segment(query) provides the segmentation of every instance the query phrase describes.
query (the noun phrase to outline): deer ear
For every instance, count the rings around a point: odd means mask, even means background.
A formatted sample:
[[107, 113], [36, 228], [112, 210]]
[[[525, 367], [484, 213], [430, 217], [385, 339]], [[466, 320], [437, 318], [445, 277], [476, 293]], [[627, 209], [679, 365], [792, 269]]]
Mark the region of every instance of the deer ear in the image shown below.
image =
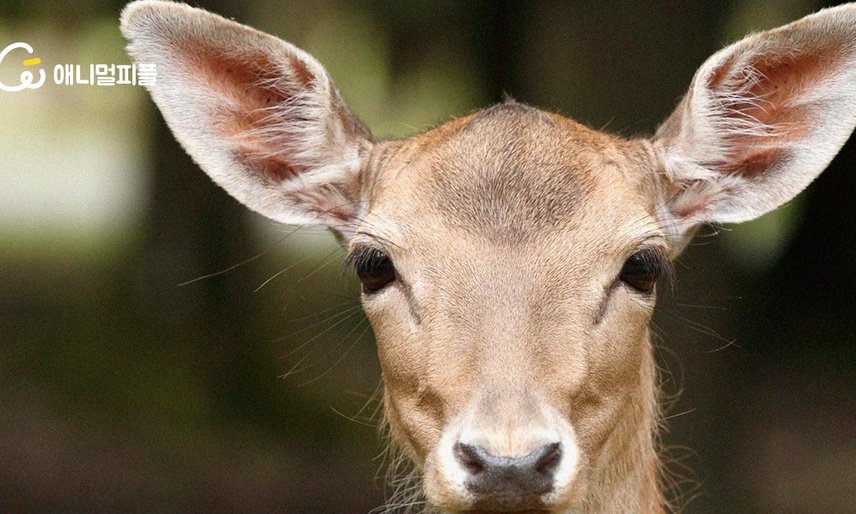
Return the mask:
[[199, 9], [172, 2], [142, 0], [128, 5], [122, 13], [121, 30], [130, 43], [128, 50], [134, 61], [157, 64], [157, 82], [148, 89], [177, 139], [198, 164], [218, 184], [248, 207], [274, 220], [292, 224], [325, 224], [345, 233], [358, 211], [360, 173], [372, 145], [370, 133], [349, 111], [322, 65], [307, 53], [279, 39]]
[[847, 5], [822, 11], [777, 29], [753, 35], [716, 53], [703, 64], [696, 74], [689, 91], [676, 110], [657, 131], [652, 142], [665, 178], [665, 197], [660, 214], [664, 225], [672, 229], [675, 241], [683, 241], [701, 222], [730, 223], [750, 220], [778, 207], [795, 196], [823, 171], [848, 138], [856, 125], [856, 5]]

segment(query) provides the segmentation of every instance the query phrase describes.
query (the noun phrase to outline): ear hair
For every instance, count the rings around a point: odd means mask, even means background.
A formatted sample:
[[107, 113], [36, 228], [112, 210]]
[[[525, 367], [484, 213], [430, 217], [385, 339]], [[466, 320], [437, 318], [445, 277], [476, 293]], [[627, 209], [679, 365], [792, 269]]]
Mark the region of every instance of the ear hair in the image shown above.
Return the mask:
[[664, 174], [665, 199], [661, 216], [667, 224], [674, 227], [674, 238], [681, 239], [702, 222], [726, 223], [748, 221], [776, 208], [792, 198], [808, 185], [828, 164], [856, 126], [856, 5], [851, 4], [822, 11], [780, 28], [751, 36], [716, 53], [702, 65], [694, 78], [689, 91], [675, 111], [658, 130], [652, 142]]
[[323, 66], [310, 55], [284, 41], [197, 8], [171, 2], [144, 0], [131, 3], [122, 12], [122, 32], [131, 42], [127, 50], [137, 62], [155, 62], [158, 71], [157, 83], [148, 88], [177, 139], [206, 173], [232, 195], [252, 209], [276, 221], [295, 224], [314, 223], [327, 224], [343, 233], [358, 214], [360, 174], [373, 143], [369, 132], [348, 109]]

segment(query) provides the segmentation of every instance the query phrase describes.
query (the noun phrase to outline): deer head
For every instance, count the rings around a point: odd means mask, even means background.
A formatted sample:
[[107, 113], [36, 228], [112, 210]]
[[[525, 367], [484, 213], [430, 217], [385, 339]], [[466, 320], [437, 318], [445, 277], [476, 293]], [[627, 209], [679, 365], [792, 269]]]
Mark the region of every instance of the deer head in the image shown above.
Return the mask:
[[340, 236], [363, 287], [362, 303], [375, 331], [383, 374], [385, 414], [394, 441], [420, 470], [427, 503], [445, 511], [655, 512], [663, 509], [654, 438], [657, 420], [656, 379], [648, 326], [655, 304], [656, 284], [700, 224], [744, 222], [776, 208], [805, 188], [827, 165], [856, 126], [856, 6], [829, 9], [776, 30], [753, 35], [716, 53], [700, 67], [684, 99], [652, 138], [627, 140], [590, 129], [564, 117], [509, 101], [444, 124], [401, 141], [376, 140], [347, 107], [320, 62], [291, 44], [202, 10], [171, 2], [142, 1], [129, 4], [121, 19], [134, 59], [158, 64], [158, 78], [149, 91], [180, 143], [212, 179], [249, 208], [283, 224], [325, 224]]

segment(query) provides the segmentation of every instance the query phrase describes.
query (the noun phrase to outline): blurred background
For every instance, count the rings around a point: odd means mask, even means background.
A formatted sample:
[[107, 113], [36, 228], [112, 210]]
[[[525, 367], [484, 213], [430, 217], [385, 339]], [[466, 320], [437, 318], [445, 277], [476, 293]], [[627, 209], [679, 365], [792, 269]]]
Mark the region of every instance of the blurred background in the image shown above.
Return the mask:
[[[358, 307], [357, 280], [339, 270], [343, 252], [325, 230], [277, 226], [244, 209], [213, 184], [178, 147], [142, 87], [56, 86], [50, 79], [40, 90], [0, 94], [0, 511], [195, 511], [366, 512], [384, 502], [383, 480], [377, 479], [383, 445], [376, 432], [379, 373], [370, 327]], [[746, 225], [704, 229], [679, 262], [676, 292], [661, 294], [655, 325], [667, 407], [666, 458], [683, 512], [856, 512], [856, 172], [856, 142], [850, 141], [826, 172], [794, 203]], [[353, 109], [381, 138], [407, 135], [501, 99], [503, 94], [625, 136], [649, 133], [671, 111], [705, 57], [749, 31], [774, 27], [831, 4], [811, 0], [694, 2], [426, 0], [406, 1], [196, 0], [199, 5], [294, 42], [322, 60]], [[117, 22], [122, 0], [0, 1], [0, 45], [28, 41], [45, 63], [128, 63]], [[6, 62], [0, 69], [0, 82], [13, 83], [21, 69]]]

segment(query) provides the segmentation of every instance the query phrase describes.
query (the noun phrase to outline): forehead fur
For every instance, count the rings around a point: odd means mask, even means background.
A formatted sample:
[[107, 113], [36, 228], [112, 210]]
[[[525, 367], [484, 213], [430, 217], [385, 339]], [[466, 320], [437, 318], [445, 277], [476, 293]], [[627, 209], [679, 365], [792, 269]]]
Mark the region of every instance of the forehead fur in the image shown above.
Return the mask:
[[545, 231], [569, 225], [598, 180], [592, 172], [603, 168], [615, 146], [611, 138], [594, 132], [566, 118], [514, 102], [505, 102], [434, 130], [435, 144], [424, 164], [428, 167], [419, 183], [419, 189], [429, 209], [447, 224], [488, 239], [497, 244], [518, 244], [543, 235]]

